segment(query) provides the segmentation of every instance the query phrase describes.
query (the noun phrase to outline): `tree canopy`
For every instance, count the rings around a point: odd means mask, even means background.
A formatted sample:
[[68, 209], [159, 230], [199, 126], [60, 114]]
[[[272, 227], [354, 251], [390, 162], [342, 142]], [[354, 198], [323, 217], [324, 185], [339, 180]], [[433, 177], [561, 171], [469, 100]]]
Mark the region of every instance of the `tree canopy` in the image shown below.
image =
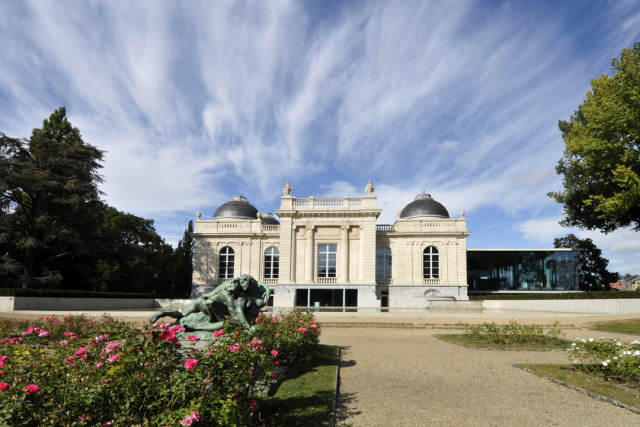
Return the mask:
[[3, 286], [30, 288], [45, 287], [49, 288], [174, 293], [188, 295], [191, 283], [192, 223], [175, 252], [156, 232], [152, 220], [121, 212], [101, 201], [98, 186], [102, 179], [98, 172], [102, 166], [103, 152], [97, 148], [84, 142], [79, 130], [71, 125], [66, 116], [66, 110], [62, 106], [44, 121], [42, 128], [34, 129], [29, 139], [12, 138], [0, 133], [0, 278]]
[[[83, 142], [78, 129], [72, 127], [66, 118], [65, 107], [56, 110], [49, 120], [45, 120], [41, 129], [34, 129], [30, 140], [15, 139], [0, 133], [0, 191], [2, 214], [0, 221], [0, 240], [6, 244], [7, 248], [0, 265], [4, 271], [18, 277], [23, 287], [54, 284], [63, 281], [62, 270], [82, 264], [84, 256], [91, 252], [93, 240], [91, 236], [95, 223], [95, 214], [101, 203], [97, 186], [101, 179], [98, 171], [103, 153], [95, 147]], [[83, 268], [72, 268], [77, 273]]]
[[602, 251], [593, 243], [592, 239], [580, 239], [572, 233], [562, 238], [554, 238], [554, 248], [570, 248], [579, 250], [578, 260], [579, 268], [579, 285], [582, 290], [591, 291], [609, 290], [609, 284], [618, 280], [618, 274], [609, 272], [607, 268], [609, 262], [606, 258], [602, 257]]
[[623, 50], [619, 59], [615, 57], [612, 62], [613, 76], [603, 75], [591, 81], [591, 90], [587, 92], [585, 99], [568, 121], [559, 121], [559, 127], [566, 145], [563, 157], [556, 167], [557, 173], [563, 176], [563, 191], [548, 193], [564, 206], [563, 225], [610, 232], [620, 227], [631, 226], [640, 231], [640, 41], [631, 48]]

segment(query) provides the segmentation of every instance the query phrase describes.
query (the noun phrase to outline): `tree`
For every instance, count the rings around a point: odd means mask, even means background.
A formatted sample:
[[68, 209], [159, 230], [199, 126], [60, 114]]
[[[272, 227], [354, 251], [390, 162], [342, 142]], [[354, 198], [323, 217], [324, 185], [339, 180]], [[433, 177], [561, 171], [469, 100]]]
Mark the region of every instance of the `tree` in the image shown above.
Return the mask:
[[71, 125], [66, 118], [66, 111], [63, 106], [45, 120], [41, 129], [34, 129], [29, 140], [23, 140], [0, 135], [0, 240], [3, 250], [0, 268], [9, 279], [25, 288], [73, 282], [86, 277], [90, 271], [91, 250], [95, 241], [92, 233], [98, 220], [101, 204], [97, 186], [101, 179], [98, 171], [101, 167], [103, 152], [82, 140], [79, 130]]
[[582, 290], [590, 291], [605, 290], [609, 290], [609, 284], [618, 280], [618, 273], [612, 273], [607, 270], [608, 260], [602, 257], [602, 251], [593, 243], [592, 239], [580, 239], [573, 234], [568, 234], [567, 236], [554, 239], [554, 248], [569, 248], [579, 250], [578, 260], [579, 270], [579, 285]]
[[94, 289], [103, 291], [136, 292], [150, 292], [159, 291], [167, 294], [174, 286], [173, 270], [176, 264], [174, 251], [156, 232], [153, 225], [154, 221], [119, 211], [113, 207], [104, 205], [103, 221], [98, 232], [100, 243], [97, 253], [97, 261], [95, 277], [92, 281]]
[[176, 257], [175, 270], [175, 280], [176, 292], [182, 294], [189, 295], [191, 290], [193, 267], [193, 255], [194, 239], [192, 235], [194, 230], [193, 225], [193, 221], [190, 220], [187, 228], [181, 241], [179, 242], [175, 252]]
[[563, 225], [610, 232], [620, 227], [631, 226], [640, 231], [640, 42], [636, 42], [633, 48], [623, 50], [619, 59], [614, 58], [612, 62], [613, 76], [603, 75], [591, 81], [592, 90], [587, 92], [585, 99], [568, 121], [559, 121], [559, 127], [566, 145], [563, 157], [556, 167], [557, 173], [563, 176], [563, 191], [548, 193], [564, 206]]

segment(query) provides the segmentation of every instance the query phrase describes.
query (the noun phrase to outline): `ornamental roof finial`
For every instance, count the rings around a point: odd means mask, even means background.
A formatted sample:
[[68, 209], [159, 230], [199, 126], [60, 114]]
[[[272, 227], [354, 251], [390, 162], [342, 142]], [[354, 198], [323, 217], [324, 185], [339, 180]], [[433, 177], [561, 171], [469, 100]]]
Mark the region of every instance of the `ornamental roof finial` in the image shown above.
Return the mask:
[[371, 180], [370, 179], [365, 189], [366, 193], [366, 195], [373, 195], [375, 192], [375, 188], [373, 185]]
[[290, 196], [292, 191], [292, 188], [288, 180], [283, 188], [283, 195], [286, 196]]

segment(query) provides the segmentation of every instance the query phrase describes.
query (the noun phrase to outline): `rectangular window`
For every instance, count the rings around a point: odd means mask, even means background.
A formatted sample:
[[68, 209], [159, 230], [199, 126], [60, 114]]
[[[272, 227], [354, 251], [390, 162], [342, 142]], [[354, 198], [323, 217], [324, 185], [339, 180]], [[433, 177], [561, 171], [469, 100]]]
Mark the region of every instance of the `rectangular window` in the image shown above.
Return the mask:
[[340, 288], [338, 289], [297, 289], [296, 292], [295, 306], [308, 308], [314, 311], [332, 312], [357, 311], [358, 297], [358, 289], [346, 289]]
[[308, 289], [297, 289], [296, 292], [296, 299], [295, 306], [298, 307], [308, 307], [309, 302], [308, 300], [309, 294]]
[[336, 277], [337, 265], [337, 244], [319, 244], [318, 247], [317, 273], [318, 277], [328, 277], [332, 278]]

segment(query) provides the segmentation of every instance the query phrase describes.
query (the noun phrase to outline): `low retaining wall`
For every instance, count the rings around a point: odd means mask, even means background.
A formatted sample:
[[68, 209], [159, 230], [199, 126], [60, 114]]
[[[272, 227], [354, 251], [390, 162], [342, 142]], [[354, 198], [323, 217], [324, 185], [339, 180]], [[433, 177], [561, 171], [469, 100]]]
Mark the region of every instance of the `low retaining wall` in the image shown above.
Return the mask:
[[13, 313], [14, 309], [14, 297], [0, 297], [0, 313]]
[[584, 314], [617, 314], [640, 313], [640, 299], [588, 299], [586, 300], [487, 300], [483, 301], [483, 309], [500, 310], [531, 311], [571, 313]]
[[[587, 300], [497, 300], [475, 301], [430, 301], [426, 311], [432, 310], [443, 313], [469, 310], [473, 311], [492, 310], [499, 310], [588, 314], [619, 314], [640, 313], [640, 299], [589, 299]], [[20, 310], [55, 311], [88, 311], [145, 309], [162, 308], [166, 310], [173, 310], [182, 308], [192, 302], [191, 300], [149, 299], [103, 298], [65, 298], [43, 297], [0, 297], [0, 313], [11, 313]], [[358, 312], [370, 311], [375, 313], [382, 310], [379, 308], [359, 308]], [[397, 307], [392, 309], [385, 309], [385, 311], [402, 312], [402, 308]], [[406, 308], [407, 311], [417, 314], [417, 310]], [[331, 315], [339, 315], [338, 312]]]
[[[21, 310], [54, 311], [72, 311], [95, 310], [121, 310], [143, 308], [154, 308], [154, 299], [138, 299], [116, 298], [73, 298], [51, 297], [14, 297], [13, 308], [10, 312]], [[0, 306], [0, 311], [4, 311], [1, 305]]]

